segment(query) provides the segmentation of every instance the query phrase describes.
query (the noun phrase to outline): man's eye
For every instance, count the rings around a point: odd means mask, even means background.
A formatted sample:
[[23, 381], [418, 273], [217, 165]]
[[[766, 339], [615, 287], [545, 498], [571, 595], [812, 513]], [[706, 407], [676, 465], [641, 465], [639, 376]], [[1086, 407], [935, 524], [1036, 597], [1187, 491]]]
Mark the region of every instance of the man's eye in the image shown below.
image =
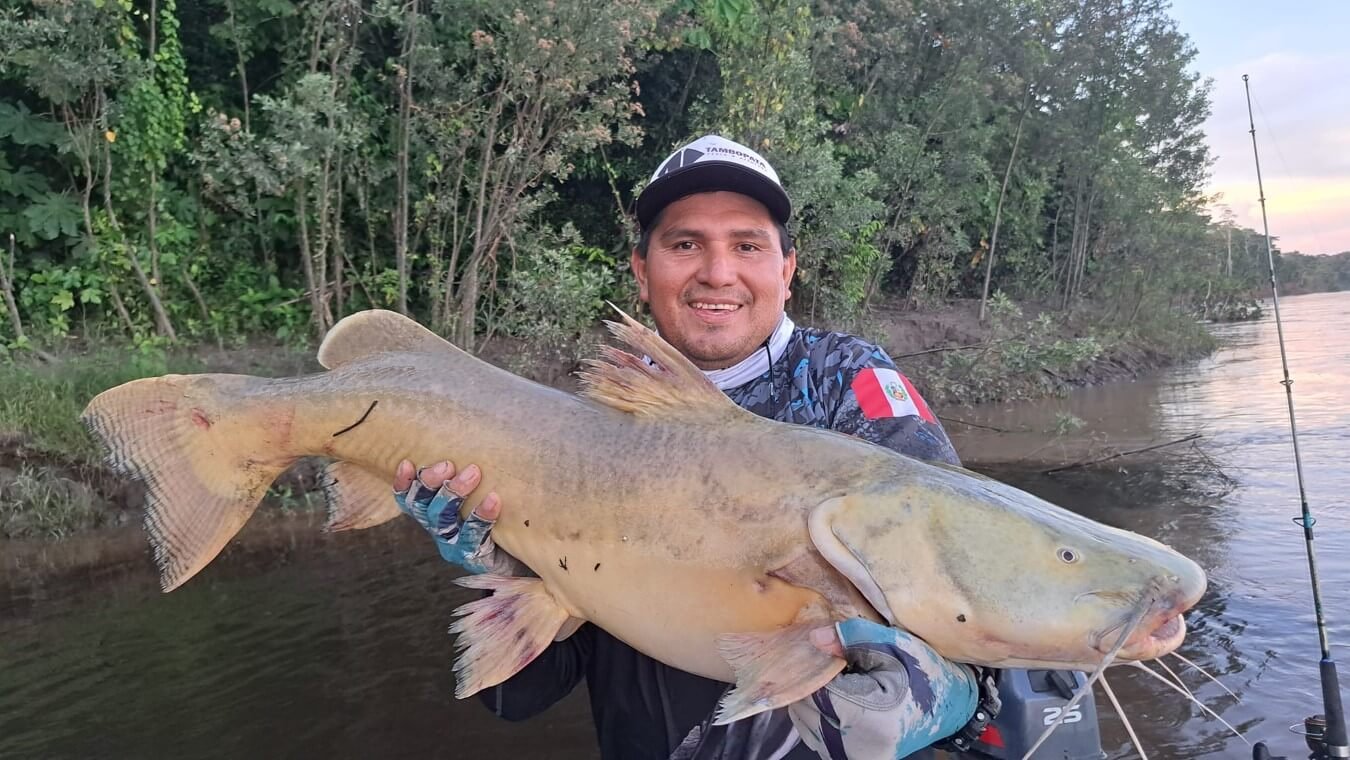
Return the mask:
[[694, 246], [693, 241], [682, 241], [677, 243], [675, 247], [680, 250], [692, 250]]
[[743, 243], [739, 245], [739, 249], [743, 252], [749, 253], [758, 251], [759, 247], [756, 245], [751, 243]]

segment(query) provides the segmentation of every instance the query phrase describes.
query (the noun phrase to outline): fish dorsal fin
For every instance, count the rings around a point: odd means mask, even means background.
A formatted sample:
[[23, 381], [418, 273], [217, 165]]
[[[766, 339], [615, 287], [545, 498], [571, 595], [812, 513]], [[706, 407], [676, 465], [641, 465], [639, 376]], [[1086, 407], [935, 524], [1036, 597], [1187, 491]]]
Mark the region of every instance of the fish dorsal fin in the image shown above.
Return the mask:
[[374, 309], [359, 312], [341, 320], [329, 330], [318, 350], [317, 359], [324, 368], [333, 369], [354, 360], [389, 352], [460, 352], [458, 348], [412, 319], [393, 311]]
[[657, 334], [611, 304], [620, 315], [622, 322], [604, 321], [612, 334], [625, 344], [651, 359], [654, 364], [616, 347], [605, 345], [600, 347], [601, 357], [584, 361], [586, 369], [578, 373], [583, 385], [581, 395], [621, 411], [648, 416], [671, 416], [683, 419], [722, 419], [747, 413], [728, 399], [697, 367]]

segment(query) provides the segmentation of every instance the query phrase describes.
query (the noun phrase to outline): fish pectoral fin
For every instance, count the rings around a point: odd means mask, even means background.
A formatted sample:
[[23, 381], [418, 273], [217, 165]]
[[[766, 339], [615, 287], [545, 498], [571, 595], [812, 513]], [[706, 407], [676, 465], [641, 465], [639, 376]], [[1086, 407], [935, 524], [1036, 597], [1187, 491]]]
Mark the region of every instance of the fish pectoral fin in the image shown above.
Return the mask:
[[611, 333], [624, 343], [652, 359], [651, 363], [613, 346], [600, 346], [601, 357], [584, 360], [585, 369], [577, 374], [582, 384], [580, 395], [620, 411], [647, 416], [723, 421], [736, 417], [754, 417], [727, 398], [696, 366], [653, 331], [614, 306], [622, 322], [605, 321]]
[[794, 624], [772, 632], [756, 633], [722, 634], [717, 640], [719, 651], [732, 668], [736, 678], [734, 689], [723, 698], [714, 721], [714, 725], [723, 725], [801, 700], [825, 685], [844, 669], [846, 660], [825, 653], [810, 643], [809, 632], [829, 622], [822, 621]]
[[324, 530], [331, 531], [359, 530], [378, 526], [401, 514], [392, 492], [392, 483], [367, 469], [353, 463], [340, 461], [329, 464], [324, 470], [320, 480], [326, 502], [328, 517]]
[[323, 368], [332, 369], [352, 361], [390, 352], [418, 352], [431, 353], [460, 352], [460, 349], [410, 318], [393, 311], [372, 309], [353, 314], [341, 320], [331, 328], [324, 338], [317, 353], [317, 359]]
[[502, 682], [519, 672], [552, 643], [572, 616], [551, 596], [541, 579], [483, 574], [458, 578], [455, 582], [460, 586], [493, 591], [492, 595], [461, 606], [454, 611], [460, 618], [451, 625], [450, 632], [459, 636], [457, 646], [461, 651], [454, 666], [457, 677], [456, 698], [463, 698]]
[[847, 528], [850, 518], [848, 497], [838, 497], [827, 500], [813, 509], [808, 516], [808, 529], [813, 545], [821, 558], [845, 577], [852, 586], [863, 596], [873, 609], [892, 625], [898, 625], [893, 612], [879, 583], [872, 576], [864, 560], [853, 547], [840, 538], [836, 525]]

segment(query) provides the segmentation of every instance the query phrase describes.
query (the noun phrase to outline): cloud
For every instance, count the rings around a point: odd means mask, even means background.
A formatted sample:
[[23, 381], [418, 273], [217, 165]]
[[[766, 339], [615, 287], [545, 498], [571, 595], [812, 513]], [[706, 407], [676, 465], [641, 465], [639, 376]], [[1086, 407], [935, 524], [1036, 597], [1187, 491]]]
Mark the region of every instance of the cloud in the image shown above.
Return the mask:
[[[1303, 176], [1272, 179], [1265, 181], [1267, 213], [1273, 235], [1282, 250], [1316, 254], [1327, 254], [1350, 250], [1350, 179]], [[1260, 232], [1262, 228], [1261, 210], [1254, 173], [1249, 180], [1213, 184], [1210, 189], [1223, 195], [1219, 203], [1233, 209], [1237, 223]]]
[[1204, 127], [1212, 153], [1216, 158], [1208, 190], [1221, 193], [1242, 224], [1260, 230], [1261, 220], [1242, 74], [1250, 74], [1254, 113], [1272, 232], [1281, 240], [1281, 248], [1309, 253], [1332, 253], [1350, 249], [1350, 126], [1350, 88], [1339, 86], [1334, 80], [1350, 67], [1350, 52], [1319, 53], [1276, 52], [1221, 68], [1214, 73], [1213, 112]]

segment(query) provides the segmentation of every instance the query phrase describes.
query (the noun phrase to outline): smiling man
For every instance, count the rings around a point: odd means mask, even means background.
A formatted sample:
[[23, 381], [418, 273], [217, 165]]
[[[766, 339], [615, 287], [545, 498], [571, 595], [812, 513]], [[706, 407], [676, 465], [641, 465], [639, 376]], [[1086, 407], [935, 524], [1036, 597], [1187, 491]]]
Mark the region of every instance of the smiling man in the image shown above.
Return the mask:
[[847, 432], [918, 458], [958, 464], [960, 460], [937, 419], [911, 384], [880, 347], [848, 334], [797, 327], [785, 312], [798, 259], [788, 229], [792, 205], [773, 168], [752, 150], [719, 136], [704, 136], [672, 154], [656, 172], [636, 203], [641, 236], [631, 256], [632, 270], [660, 334], [698, 366], [738, 404], [763, 416]]
[[[844, 432], [916, 457], [958, 464], [957, 456], [937, 419], [880, 347], [848, 334], [797, 327], [784, 311], [797, 265], [788, 227], [792, 205], [771, 165], [750, 149], [719, 136], [705, 136], [676, 151], [659, 167], [635, 204], [642, 235], [631, 256], [632, 270], [661, 336], [696, 364], [735, 403], [760, 416]], [[665, 666], [589, 623], [553, 645], [511, 679], [479, 695], [497, 715], [520, 721], [543, 712], [585, 680], [603, 760], [808, 760], [871, 760], [907, 757], [958, 730], [965, 740], [978, 733], [976, 675], [968, 668], [943, 661], [925, 645], [895, 629], [851, 619], [816, 631], [813, 639], [820, 648], [848, 657], [851, 667], [807, 700], [723, 727], [710, 725], [717, 702], [730, 686]], [[481, 479], [472, 465], [458, 473], [445, 461], [420, 471], [404, 461], [394, 482], [397, 502], [431, 532], [443, 557], [472, 572], [521, 572], [491, 541], [490, 528], [505, 506], [490, 493], [466, 520], [459, 520], [459, 506]]]

